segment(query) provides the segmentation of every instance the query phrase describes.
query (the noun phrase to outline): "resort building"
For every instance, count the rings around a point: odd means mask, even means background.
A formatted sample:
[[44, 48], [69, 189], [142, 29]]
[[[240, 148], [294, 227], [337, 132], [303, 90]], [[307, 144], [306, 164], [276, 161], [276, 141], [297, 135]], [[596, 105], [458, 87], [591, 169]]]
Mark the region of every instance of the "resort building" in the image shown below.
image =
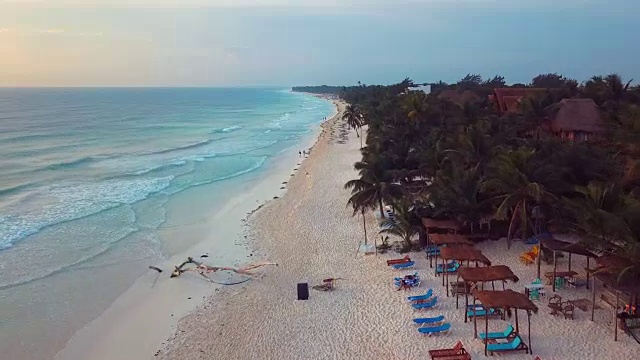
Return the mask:
[[586, 141], [594, 138], [603, 131], [602, 115], [596, 103], [591, 99], [563, 99], [560, 102], [549, 107], [549, 121], [547, 130], [562, 139], [567, 139], [573, 141]]
[[493, 103], [499, 114], [514, 113], [519, 113], [519, 104], [522, 99], [528, 96], [545, 93], [548, 89], [542, 88], [498, 88], [493, 90], [493, 94], [489, 95], [489, 101]]

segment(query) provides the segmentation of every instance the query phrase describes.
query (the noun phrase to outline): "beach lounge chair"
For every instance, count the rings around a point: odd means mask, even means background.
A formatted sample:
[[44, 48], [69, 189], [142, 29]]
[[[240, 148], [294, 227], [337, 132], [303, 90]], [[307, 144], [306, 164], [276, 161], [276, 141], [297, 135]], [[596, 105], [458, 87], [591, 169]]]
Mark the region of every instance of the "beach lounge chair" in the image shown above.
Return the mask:
[[480, 317], [484, 317], [488, 315], [488, 317], [494, 317], [501, 316], [502, 314], [499, 310], [491, 308], [489, 309], [488, 314], [485, 308], [478, 309], [478, 307], [475, 311], [475, 313], [473, 309], [467, 311], [467, 315], [470, 319], [471, 318], [475, 316]]
[[[453, 260], [446, 264], [447, 268], [451, 268], [454, 267], [457, 262], [458, 261]], [[443, 265], [441, 264], [437, 264], [436, 267], [436, 269], [441, 271]]]
[[410, 261], [408, 262], [391, 265], [392, 268], [398, 270], [403, 270], [412, 268], [415, 266], [415, 262], [414, 261]]
[[438, 297], [434, 297], [429, 300], [424, 302], [412, 303], [411, 306], [416, 310], [421, 310], [435, 308], [438, 304], [437, 299], [438, 301]]
[[387, 260], [387, 265], [389, 266], [397, 264], [408, 263], [406, 262], [411, 262], [411, 260], [409, 256], [405, 256], [404, 258], [398, 259]]
[[528, 348], [526, 344], [522, 340], [517, 334], [510, 342], [502, 343], [493, 343], [487, 344], [487, 348], [488, 352], [492, 354], [496, 352], [505, 352], [520, 351], [524, 351], [528, 352]]
[[449, 333], [451, 328], [451, 324], [449, 323], [444, 323], [442, 324], [437, 326], [429, 327], [424, 327], [418, 328], [418, 331], [422, 334], [429, 336], [434, 335], [447, 334]]
[[433, 294], [433, 293], [432, 289], [428, 289], [428, 291], [423, 295], [411, 296], [407, 297], [407, 301], [413, 302], [412, 301], [426, 300], [430, 298]]
[[442, 323], [445, 319], [444, 315], [440, 315], [440, 316], [424, 318], [414, 318], [413, 321], [416, 324], [423, 326], [429, 324], [434, 324], [438, 325]]
[[520, 261], [524, 263], [525, 265], [529, 265], [533, 264], [539, 255], [539, 246], [533, 246], [531, 250], [527, 252], [520, 255]]
[[463, 345], [461, 341], [458, 341], [454, 347], [450, 349], [439, 349], [429, 350], [429, 354], [432, 360], [440, 359], [453, 360], [466, 360], [471, 359], [470, 354], [465, 350]]
[[503, 332], [490, 332], [486, 334], [484, 333], [480, 333], [478, 337], [482, 340], [486, 340], [507, 339], [516, 335], [515, 330], [511, 324], [509, 324], [505, 329]]
[[440, 254], [440, 249], [436, 246], [429, 246], [424, 248], [424, 253], [425, 251], [426, 255], [430, 257], [435, 256]]
[[[452, 263], [447, 264], [447, 267], [446, 272], [450, 273], [455, 272], [457, 271], [460, 266], [460, 263], [456, 261], [450, 262]], [[442, 271], [442, 266], [440, 263], [436, 268], [436, 274], [441, 274], [445, 272], [446, 271]]]

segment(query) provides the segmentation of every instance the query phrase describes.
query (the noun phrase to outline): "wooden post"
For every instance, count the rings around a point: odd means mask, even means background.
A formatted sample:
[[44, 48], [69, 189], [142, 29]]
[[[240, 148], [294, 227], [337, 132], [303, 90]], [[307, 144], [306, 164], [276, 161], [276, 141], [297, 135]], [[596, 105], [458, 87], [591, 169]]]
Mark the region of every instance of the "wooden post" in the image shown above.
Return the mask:
[[518, 334], [520, 333], [519, 330], [518, 312], [518, 309], [516, 308], [514, 309], [515, 313], [515, 317], [516, 329], [516, 333]]
[[[488, 309], [485, 309], [485, 336], [487, 336], [489, 332], [488, 331]], [[488, 338], [484, 340], [485, 346], [485, 356], [487, 356], [488, 340]]]
[[491, 281], [492, 286], [492, 290], [495, 291], [495, 285], [494, 281]]
[[[425, 227], [425, 230], [427, 238], [427, 249], [430, 251], [426, 253], [429, 253], [432, 248], [433, 243], [432, 243], [429, 232], [427, 227]], [[432, 264], [433, 258], [433, 256], [428, 254], [427, 256], [428, 256], [430, 263], [430, 268], [433, 268], [433, 262]]]
[[[459, 296], [459, 287], [459, 273], [457, 273], [456, 282], [456, 309], [460, 308], [459, 307], [459, 300], [458, 302]], [[466, 281], [465, 283], [465, 290], [466, 288]]]
[[591, 321], [594, 321], [594, 317], [595, 307], [596, 306], [595, 301], [596, 286], [595, 285], [595, 278], [596, 277], [592, 278], [592, 306], [591, 317]]
[[[437, 244], [436, 249], [438, 249], [438, 250], [434, 252], [434, 261], [436, 265], [436, 270], [437, 271], [438, 258], [438, 251], [439, 251], [441, 247], [442, 246], [438, 245]], [[436, 274], [438, 273], [436, 272]]]
[[529, 353], [532, 354], [533, 352], [531, 342], [531, 327], [530, 325], [531, 313], [528, 309], [527, 311], [528, 327], [529, 349]]
[[614, 325], [615, 329], [614, 336], [614, 341], [617, 341], [618, 335], [618, 320], [617, 316], [619, 305], [619, 296], [620, 292], [618, 291], [616, 291], [616, 305], [614, 311]]
[[589, 282], [590, 272], [590, 268], [589, 263], [590, 257], [587, 257], [587, 272], [586, 277], [587, 281], [586, 288], [589, 289]]
[[445, 275], [446, 267], [445, 260], [446, 259], [442, 258], [443, 261], [442, 266], [443, 264], [442, 269], [443, 273], [441, 274], [442, 278], [442, 285], [445, 286]]
[[466, 287], [465, 288], [465, 308], [464, 310], [465, 318], [464, 322], [467, 323], [468, 319], [468, 313], [467, 315], [468, 307], [468, 293]]
[[554, 266], [553, 270], [552, 287], [554, 293], [556, 290], [556, 277], [557, 259], [556, 253], [554, 250], [553, 254], [553, 258]]
[[537, 278], [540, 279], [541, 279], [541, 263], [542, 249], [542, 245], [543, 244], [539, 243], [539, 250], [537, 260]]
[[475, 301], [475, 297], [474, 295], [473, 302], [473, 306], [474, 324], [474, 338], [476, 338], [478, 337], [477, 332], [477, 321], [476, 310]]
[[376, 257], [378, 255], [377, 244], [377, 237], [374, 237], [374, 241], [375, 253]]
[[569, 253], [568, 258], [568, 271], [571, 271], [572, 255], [573, 254]]
[[443, 278], [447, 277], [446, 278], [445, 283], [446, 281], [446, 296], [449, 297], [449, 275], [448, 268], [445, 267], [444, 269], [445, 271], [445, 276]]
[[363, 207], [362, 212], [363, 221], [364, 235], [364, 241], [365, 247], [367, 244], [367, 235], [366, 222], [365, 211]]

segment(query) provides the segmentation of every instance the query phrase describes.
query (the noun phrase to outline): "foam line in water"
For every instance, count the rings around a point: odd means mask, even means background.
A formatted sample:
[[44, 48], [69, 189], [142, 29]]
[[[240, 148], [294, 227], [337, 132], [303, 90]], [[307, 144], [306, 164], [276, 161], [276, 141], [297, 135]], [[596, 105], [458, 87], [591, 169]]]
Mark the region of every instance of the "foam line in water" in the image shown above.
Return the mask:
[[0, 216], [0, 249], [9, 247], [14, 243], [51, 226], [87, 217], [113, 208], [123, 204], [133, 204], [146, 198], [150, 195], [158, 192], [168, 187], [173, 177], [169, 176], [163, 178], [107, 181], [100, 183], [70, 184], [41, 190], [41, 197], [53, 196], [57, 201], [41, 207], [36, 211]]
[[231, 174], [219, 177], [213, 178], [209, 180], [194, 182], [187, 186], [182, 187], [174, 190], [163, 190], [162, 192], [168, 195], [173, 195], [194, 187], [210, 184], [219, 181], [227, 180], [233, 178], [249, 173], [258, 169], [265, 163], [268, 157], [260, 157], [258, 161], [254, 164], [247, 168]]

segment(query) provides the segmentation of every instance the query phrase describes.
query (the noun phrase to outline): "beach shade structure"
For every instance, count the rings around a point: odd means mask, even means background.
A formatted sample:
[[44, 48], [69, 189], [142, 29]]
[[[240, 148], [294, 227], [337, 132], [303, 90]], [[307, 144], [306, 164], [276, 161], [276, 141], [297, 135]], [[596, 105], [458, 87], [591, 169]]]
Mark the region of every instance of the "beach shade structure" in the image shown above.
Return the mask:
[[[431, 241], [430, 234], [453, 234], [457, 233], [460, 229], [460, 227], [456, 221], [452, 220], [441, 220], [430, 218], [422, 218], [421, 221], [424, 229], [427, 236], [427, 248], [430, 250], [426, 252], [430, 259], [435, 255], [436, 255], [438, 246]], [[432, 267], [431, 261], [430, 266]]]
[[[446, 247], [458, 246], [462, 245], [473, 246], [472, 242], [465, 237], [461, 235], [453, 234], [429, 234], [428, 238], [431, 243], [439, 248], [441, 253], [443, 248]], [[435, 263], [438, 264], [438, 252], [434, 252], [434, 256], [430, 256], [430, 267], [434, 267], [433, 266], [432, 260], [435, 259]]]
[[[465, 308], [469, 307], [468, 300], [468, 289], [470, 289], [472, 285], [480, 284], [484, 291], [484, 283], [490, 282], [492, 286], [492, 290], [495, 290], [495, 281], [500, 281], [503, 285], [503, 290], [505, 290], [504, 286], [505, 282], [509, 280], [515, 283], [519, 281], [519, 279], [507, 265], [495, 265], [494, 266], [480, 267], [476, 268], [462, 267], [458, 270], [458, 283], [461, 278], [465, 285]], [[456, 308], [459, 308], [458, 301], [459, 297], [457, 292], [456, 297]], [[467, 318], [465, 315], [465, 322], [467, 322]]]
[[573, 254], [585, 256], [587, 257], [587, 288], [588, 290], [589, 276], [589, 260], [592, 258], [596, 258], [597, 256], [588, 250], [582, 245], [558, 240], [553, 238], [540, 239], [540, 254], [537, 258], [537, 278], [541, 278], [541, 263], [542, 251], [545, 249], [553, 252], [553, 262], [552, 289], [554, 293], [556, 290], [557, 262], [557, 253], [559, 252], [568, 253], [568, 272], [571, 273], [571, 255]]
[[[538, 307], [523, 293], [516, 292], [512, 290], [497, 291], [487, 290], [476, 290], [472, 292], [474, 297], [486, 308], [503, 309], [504, 311], [513, 310], [515, 317], [515, 334], [520, 336], [518, 314], [518, 310], [523, 310], [527, 312], [528, 328], [528, 344], [522, 344], [527, 347], [527, 354], [531, 349], [531, 313], [538, 313]], [[478, 338], [477, 327], [477, 317], [474, 317], [474, 337]], [[485, 319], [485, 334], [489, 333], [488, 328], [488, 313]], [[485, 342], [485, 357], [488, 353], [487, 342]]]
[[421, 221], [424, 227], [427, 231], [431, 230], [432, 231], [442, 231], [454, 233], [459, 232], [460, 228], [456, 221], [452, 220], [439, 220], [431, 218], [422, 218]]
[[629, 302], [632, 306], [637, 308], [640, 292], [640, 263], [635, 263], [623, 257], [615, 255], [607, 255], [596, 258], [597, 268], [589, 271], [592, 272], [592, 304], [591, 321], [594, 321], [596, 281], [602, 282], [603, 286], [615, 292], [616, 296], [614, 307], [614, 341], [617, 341], [618, 335], [618, 328], [619, 321], [625, 321], [621, 318], [619, 319], [618, 309], [620, 309], [620, 295], [626, 295]]
[[[491, 262], [481, 251], [469, 245], [461, 245], [459, 246], [442, 247], [440, 256], [443, 261], [443, 268], [446, 261], [456, 261], [462, 264], [466, 261], [468, 266], [473, 262], [477, 268], [479, 264], [483, 264], [486, 266], [490, 266]], [[443, 274], [443, 285], [446, 285], [446, 295], [449, 296], [449, 270]]]

